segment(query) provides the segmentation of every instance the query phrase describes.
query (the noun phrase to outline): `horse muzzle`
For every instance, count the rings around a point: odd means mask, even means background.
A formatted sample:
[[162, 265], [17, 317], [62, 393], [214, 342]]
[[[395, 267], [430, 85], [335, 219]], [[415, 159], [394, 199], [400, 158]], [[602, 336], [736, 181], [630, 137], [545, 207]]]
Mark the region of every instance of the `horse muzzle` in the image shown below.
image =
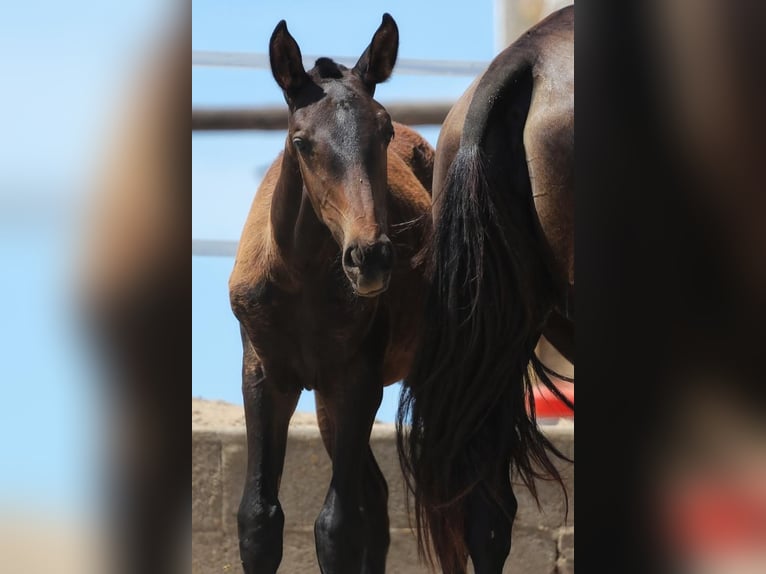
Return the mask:
[[373, 243], [352, 242], [347, 245], [343, 254], [343, 268], [355, 291], [359, 296], [368, 297], [374, 297], [385, 291], [388, 287], [394, 260], [394, 251], [393, 246], [389, 238], [384, 233]]

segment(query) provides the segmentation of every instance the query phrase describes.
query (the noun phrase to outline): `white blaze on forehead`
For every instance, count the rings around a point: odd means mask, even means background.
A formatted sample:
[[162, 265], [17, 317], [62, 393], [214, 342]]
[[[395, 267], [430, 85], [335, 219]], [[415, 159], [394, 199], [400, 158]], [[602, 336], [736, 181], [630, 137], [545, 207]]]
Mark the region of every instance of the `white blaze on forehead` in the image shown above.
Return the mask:
[[339, 82], [331, 82], [323, 88], [329, 97], [329, 102], [332, 107], [333, 123], [330, 132], [332, 136], [334, 151], [345, 160], [353, 160], [358, 158], [362, 145], [361, 139], [362, 131], [360, 127], [361, 123], [366, 120], [366, 114], [362, 108], [367, 104], [358, 100], [362, 97], [353, 90]]
[[334, 114], [335, 124], [333, 130], [333, 136], [337, 147], [336, 150], [338, 154], [348, 160], [358, 156], [361, 147], [361, 143], [360, 139], [361, 133], [360, 127], [361, 115], [355, 106], [354, 100], [357, 96], [352, 92], [345, 95], [341, 98], [335, 101]]

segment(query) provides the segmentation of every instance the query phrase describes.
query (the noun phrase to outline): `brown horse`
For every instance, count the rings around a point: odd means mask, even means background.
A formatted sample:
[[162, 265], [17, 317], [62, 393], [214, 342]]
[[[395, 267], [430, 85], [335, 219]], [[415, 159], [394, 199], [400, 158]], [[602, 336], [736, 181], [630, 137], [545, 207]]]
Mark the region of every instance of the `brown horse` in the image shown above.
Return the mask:
[[373, 97], [376, 85], [390, 77], [398, 52], [398, 28], [388, 13], [353, 70], [321, 57], [311, 71], [304, 71], [300, 49], [282, 20], [269, 41], [271, 68], [289, 106], [289, 126], [284, 150], [270, 167], [257, 193], [243, 231], [230, 284], [231, 306], [241, 325], [243, 348], [243, 384], [248, 446], [247, 479], [238, 514], [241, 559], [246, 573], [275, 573], [281, 561], [284, 516], [278, 498], [289, 423], [302, 389], [314, 389], [321, 435], [332, 462], [332, 481], [315, 525], [316, 548], [322, 573], [383, 573], [389, 542], [386, 483], [370, 448], [369, 438], [384, 386], [396, 382], [408, 372], [419, 336], [419, 314], [426, 294], [423, 251], [431, 239], [430, 192], [434, 150], [412, 130], [392, 122], [386, 110]]
[[548, 453], [560, 454], [538, 429], [534, 414], [532, 367], [536, 376], [561, 398], [533, 351], [542, 334], [573, 364], [574, 344], [571, 310], [574, 286], [573, 228], [574, 147], [573, 6], [550, 15], [500, 54], [451, 109], [439, 136], [434, 171], [434, 211], [433, 279], [426, 302], [422, 344], [410, 374], [406, 377], [397, 417], [400, 459], [414, 499], [420, 554], [450, 574], [465, 572], [469, 554], [477, 574], [501, 572], [511, 546], [511, 529], [517, 506], [508, 469], [514, 468], [536, 496], [534, 478], [542, 474], [562, 480]]

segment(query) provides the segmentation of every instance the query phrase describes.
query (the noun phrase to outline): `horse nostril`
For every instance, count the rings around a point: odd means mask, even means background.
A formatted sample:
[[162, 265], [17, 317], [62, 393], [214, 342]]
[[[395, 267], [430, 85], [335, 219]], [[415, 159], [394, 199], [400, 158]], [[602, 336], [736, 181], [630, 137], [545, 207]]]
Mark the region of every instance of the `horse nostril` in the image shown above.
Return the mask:
[[376, 271], [389, 272], [393, 265], [394, 255], [393, 246], [387, 236], [383, 235], [379, 240], [374, 243], [363, 245], [354, 243], [345, 249], [343, 257], [343, 264], [346, 269], [357, 269], [361, 273], [368, 273]]
[[360, 268], [364, 262], [364, 251], [356, 244], [355, 244], [348, 247], [345, 251], [343, 261], [344, 266], [348, 268]]

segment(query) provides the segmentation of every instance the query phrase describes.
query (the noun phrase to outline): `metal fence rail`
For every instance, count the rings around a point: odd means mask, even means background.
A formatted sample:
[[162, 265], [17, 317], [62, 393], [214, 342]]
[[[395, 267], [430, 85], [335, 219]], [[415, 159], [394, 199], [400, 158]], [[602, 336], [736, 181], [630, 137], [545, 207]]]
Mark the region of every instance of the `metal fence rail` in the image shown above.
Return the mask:
[[[192, 113], [192, 131], [199, 131], [258, 130], [283, 130], [287, 129], [288, 114], [285, 106], [274, 106], [272, 107], [235, 108], [193, 108]], [[393, 120], [408, 125], [441, 125], [454, 102], [403, 102], [386, 104], [386, 108]]]
[[201, 256], [226, 257], [234, 257], [238, 246], [238, 242], [230, 240], [212, 240], [192, 239], [192, 255]]
[[[484, 71], [488, 65], [489, 61], [463, 61], [412, 59], [398, 59], [395, 70], [397, 75], [426, 75], [449, 76], [475, 76]], [[270, 69], [269, 56], [263, 53], [192, 51], [192, 67], [229, 67], [251, 69]], [[344, 57], [332, 57], [335, 61], [348, 67], [353, 67], [358, 58]], [[313, 68], [315, 61], [321, 56], [304, 55], [303, 60], [305, 69]]]

